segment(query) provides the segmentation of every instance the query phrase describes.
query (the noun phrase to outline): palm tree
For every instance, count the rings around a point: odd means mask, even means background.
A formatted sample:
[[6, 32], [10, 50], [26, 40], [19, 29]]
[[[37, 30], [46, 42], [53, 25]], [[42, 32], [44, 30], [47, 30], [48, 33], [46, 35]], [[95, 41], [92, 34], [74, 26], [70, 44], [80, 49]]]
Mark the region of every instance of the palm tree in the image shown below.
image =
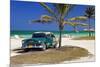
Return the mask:
[[59, 49], [61, 46], [62, 39], [61, 41], [62, 37], [62, 30], [63, 32], [65, 18], [68, 14], [72, 8], [72, 5], [68, 4], [52, 4], [54, 8], [55, 9], [53, 9], [46, 4], [41, 2], [40, 5], [44, 7], [47, 12], [48, 12], [50, 16], [46, 15], [42, 15], [40, 19], [38, 20], [33, 20], [33, 22], [47, 23], [49, 22], [56, 21], [58, 25], [59, 29]]
[[91, 36], [91, 32], [90, 29], [91, 27], [90, 23], [90, 19], [95, 17], [95, 7], [93, 6], [88, 7], [85, 11], [85, 15], [88, 19], [88, 26], [89, 24], [88, 28], [89, 36]]
[[46, 23], [51, 23], [52, 21], [56, 21], [57, 25], [58, 23], [59, 31], [59, 49], [61, 46], [62, 39], [61, 41], [62, 37], [62, 33], [64, 26], [64, 25], [68, 24], [66, 25], [71, 25], [74, 29], [75, 33], [77, 31], [76, 27], [80, 25], [81, 26], [86, 26], [88, 25], [84, 23], [74, 22], [70, 22], [73, 20], [79, 20], [83, 21], [87, 19], [86, 17], [82, 16], [80, 16], [72, 18], [66, 19], [66, 18], [68, 14], [72, 8], [73, 5], [67, 4], [52, 4], [54, 7], [54, 9], [52, 9], [47, 5], [44, 3], [40, 3], [40, 5], [44, 7], [49, 14], [51, 14], [51, 16], [47, 15], [42, 15], [39, 20], [33, 20], [32, 22]]

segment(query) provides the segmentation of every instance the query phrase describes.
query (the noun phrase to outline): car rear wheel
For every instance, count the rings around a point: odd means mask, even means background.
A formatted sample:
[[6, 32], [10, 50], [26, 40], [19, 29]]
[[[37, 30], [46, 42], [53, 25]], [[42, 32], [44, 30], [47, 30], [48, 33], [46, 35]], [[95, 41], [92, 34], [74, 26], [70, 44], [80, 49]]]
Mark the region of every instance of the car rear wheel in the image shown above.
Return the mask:
[[56, 42], [53, 47], [56, 48], [57, 48], [57, 42]]
[[55, 48], [58, 46], [54, 45], [54, 49]]

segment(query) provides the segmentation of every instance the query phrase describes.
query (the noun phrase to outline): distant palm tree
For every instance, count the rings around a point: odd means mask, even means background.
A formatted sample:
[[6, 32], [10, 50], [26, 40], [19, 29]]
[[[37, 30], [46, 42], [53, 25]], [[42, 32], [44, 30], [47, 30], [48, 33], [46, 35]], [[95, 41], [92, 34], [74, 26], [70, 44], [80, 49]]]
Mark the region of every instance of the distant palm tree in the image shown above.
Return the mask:
[[53, 8], [49, 7], [48, 5], [44, 3], [40, 3], [40, 5], [44, 7], [45, 9], [49, 14], [50, 15], [52, 16], [44, 15], [43, 16], [42, 14], [41, 19], [37, 20], [33, 20], [33, 22], [47, 23], [49, 22], [56, 21], [58, 25], [59, 29], [59, 49], [61, 46], [62, 39], [61, 41], [62, 37], [62, 30], [63, 32], [65, 18], [68, 14], [72, 8], [72, 5], [68, 4], [52, 4], [53, 6]]
[[88, 26], [89, 24], [88, 28], [89, 36], [91, 36], [91, 30], [90, 32], [91, 27], [90, 23], [90, 19], [95, 17], [95, 7], [93, 6], [88, 7], [85, 11], [85, 15], [88, 19]]

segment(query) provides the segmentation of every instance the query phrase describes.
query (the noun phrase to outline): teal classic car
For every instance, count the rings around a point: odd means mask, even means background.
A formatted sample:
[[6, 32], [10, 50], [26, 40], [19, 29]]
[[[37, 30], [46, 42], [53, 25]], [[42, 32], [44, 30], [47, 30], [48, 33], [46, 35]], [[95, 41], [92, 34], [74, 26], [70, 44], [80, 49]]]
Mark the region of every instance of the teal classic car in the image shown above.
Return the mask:
[[26, 39], [22, 40], [22, 47], [20, 47], [26, 51], [29, 51], [31, 47], [32, 48], [39, 48], [43, 50], [47, 50], [46, 49], [51, 47], [56, 48], [57, 42], [56, 38], [53, 33], [49, 32], [35, 32], [32, 34], [32, 38], [28, 39]]

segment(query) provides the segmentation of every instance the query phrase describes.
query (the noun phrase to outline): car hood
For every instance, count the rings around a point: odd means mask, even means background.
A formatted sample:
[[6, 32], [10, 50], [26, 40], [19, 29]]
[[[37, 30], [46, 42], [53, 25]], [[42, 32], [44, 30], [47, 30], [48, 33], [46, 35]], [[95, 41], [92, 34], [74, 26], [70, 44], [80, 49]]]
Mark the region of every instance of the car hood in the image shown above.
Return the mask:
[[46, 38], [32, 38], [28, 39], [24, 39], [23, 41], [27, 42], [31, 41], [38, 42], [38, 41], [45, 42], [46, 40]]

